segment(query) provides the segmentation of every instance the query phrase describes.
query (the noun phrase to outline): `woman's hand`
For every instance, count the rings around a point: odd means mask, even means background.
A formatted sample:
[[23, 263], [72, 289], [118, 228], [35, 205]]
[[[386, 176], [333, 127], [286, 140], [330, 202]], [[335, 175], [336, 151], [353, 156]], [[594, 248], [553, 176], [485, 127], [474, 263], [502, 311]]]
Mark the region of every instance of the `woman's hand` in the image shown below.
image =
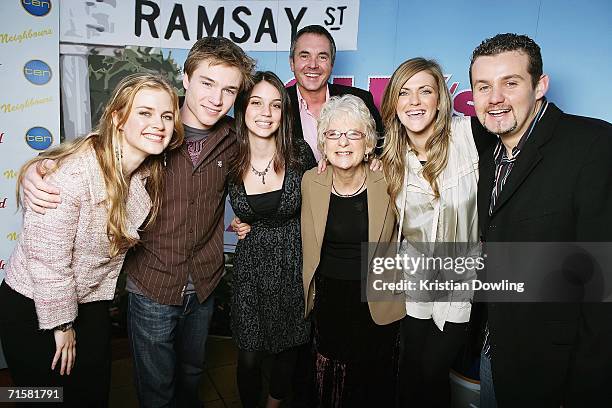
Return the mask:
[[36, 165], [30, 165], [26, 171], [21, 186], [23, 189], [23, 204], [27, 206], [32, 210], [40, 214], [44, 214], [46, 209], [56, 208], [57, 204], [61, 202], [59, 189], [47, 183], [43, 180], [43, 176], [55, 167], [55, 161], [48, 159], [37, 161]]
[[326, 170], [327, 166], [327, 160], [322, 158], [318, 163], [317, 168], [317, 174], [321, 174], [322, 173]]
[[372, 158], [370, 162], [370, 170], [375, 171], [382, 171], [383, 169], [382, 161], [381, 160], [376, 158]]
[[74, 365], [76, 357], [76, 334], [73, 328], [71, 328], [65, 331], [54, 329], [54, 335], [56, 347], [56, 351], [52, 362], [51, 369], [54, 370], [58, 361], [61, 357], [61, 362], [60, 375], [69, 375]]
[[249, 232], [251, 231], [251, 227], [250, 225], [246, 223], [242, 223], [238, 217], [234, 217], [231, 223], [231, 226], [234, 231], [237, 235], [238, 239], [244, 239]]

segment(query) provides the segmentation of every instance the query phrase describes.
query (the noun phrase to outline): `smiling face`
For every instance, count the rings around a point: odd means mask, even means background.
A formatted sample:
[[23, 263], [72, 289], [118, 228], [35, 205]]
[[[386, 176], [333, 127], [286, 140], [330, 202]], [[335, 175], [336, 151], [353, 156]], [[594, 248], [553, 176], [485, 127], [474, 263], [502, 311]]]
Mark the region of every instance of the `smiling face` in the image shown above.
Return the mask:
[[[345, 135], [341, 135], [339, 139], [335, 140], [327, 139], [324, 140], [324, 152], [332, 166], [341, 169], [348, 169], [355, 168], [362, 164], [366, 150], [366, 138], [364, 137], [358, 140], [351, 140]], [[365, 134], [366, 130], [365, 126], [344, 113], [340, 113], [332, 117], [326, 130], [335, 130], [344, 133], [350, 130], [355, 130]], [[368, 149], [368, 154], [372, 149]]]
[[527, 69], [529, 60], [527, 55], [518, 51], [511, 51], [489, 56], [480, 56], [475, 59], [471, 69], [474, 106], [479, 120], [486, 129], [505, 138], [520, 138], [526, 131], [532, 120], [535, 116], [539, 107], [539, 103], [544, 96], [548, 86], [548, 77], [542, 74], [534, 90], [531, 77]]
[[249, 97], [245, 113], [245, 122], [250, 137], [258, 137], [267, 138], [276, 134], [280, 126], [282, 111], [282, 102], [281, 95], [277, 89], [271, 84], [265, 81], [261, 81], [255, 85]]
[[[172, 98], [166, 91], [157, 89], [148, 89], [144, 88], [137, 92], [134, 98], [131, 109], [124, 124], [119, 126], [119, 130], [122, 131], [122, 154], [126, 157], [144, 160], [149, 155], [161, 154], [170, 143], [174, 130], [174, 114]], [[113, 119], [116, 123], [119, 115], [114, 113]]]
[[331, 45], [329, 41], [325, 36], [317, 34], [308, 33], [300, 36], [295, 45], [294, 55], [290, 60], [291, 71], [293, 72], [301, 92], [305, 91], [314, 92], [319, 91], [324, 88], [331, 74], [333, 66], [331, 59]]
[[397, 103], [396, 110], [397, 116], [409, 135], [416, 136], [422, 135], [427, 137], [431, 136], [438, 110], [439, 98], [438, 86], [436, 80], [433, 75], [426, 71], [420, 71], [408, 79], [401, 87]]
[[238, 68], [221, 64], [210, 65], [208, 60], [203, 60], [191, 75], [184, 74], [183, 85], [185, 89], [185, 101], [181, 111], [182, 122], [189, 126], [200, 129], [209, 129], [225, 116], [234, 103], [242, 82], [242, 75]]

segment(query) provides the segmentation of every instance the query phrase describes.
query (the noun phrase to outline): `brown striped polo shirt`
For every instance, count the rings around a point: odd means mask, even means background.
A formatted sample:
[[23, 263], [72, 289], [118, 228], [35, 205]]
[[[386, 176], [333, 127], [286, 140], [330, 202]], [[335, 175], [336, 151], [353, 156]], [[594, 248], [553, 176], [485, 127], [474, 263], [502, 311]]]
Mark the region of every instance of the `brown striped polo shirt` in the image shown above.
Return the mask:
[[131, 281], [143, 295], [161, 304], [182, 305], [183, 292], [190, 273], [199, 299], [201, 303], [208, 297], [217, 285], [223, 273], [223, 245], [225, 186], [230, 160], [236, 153], [236, 137], [232, 118], [226, 116], [217, 123], [204, 143], [198, 162], [194, 165], [184, 145], [168, 154], [161, 208], [156, 221], [140, 233], [141, 242], [128, 253], [123, 267]]

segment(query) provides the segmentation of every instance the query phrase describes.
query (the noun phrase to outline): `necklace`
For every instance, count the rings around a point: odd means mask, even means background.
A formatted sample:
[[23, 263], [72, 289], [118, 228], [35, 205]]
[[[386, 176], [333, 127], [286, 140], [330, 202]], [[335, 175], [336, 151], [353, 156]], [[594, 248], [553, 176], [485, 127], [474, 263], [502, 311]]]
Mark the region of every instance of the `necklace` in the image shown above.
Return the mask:
[[339, 193], [335, 186], [333, 182], [333, 177], [332, 180], [332, 188], [335, 194], [341, 197], [353, 197], [357, 195], [364, 187], [366, 183], [366, 175], [364, 175], [364, 179], [362, 184], [361, 185], [354, 193], [344, 194]]
[[257, 171], [251, 163], [251, 169], [253, 173], [262, 179], [262, 184], [266, 184], [265, 181], [265, 177], [270, 168], [270, 167], [275, 155], [274, 154], [263, 171]]

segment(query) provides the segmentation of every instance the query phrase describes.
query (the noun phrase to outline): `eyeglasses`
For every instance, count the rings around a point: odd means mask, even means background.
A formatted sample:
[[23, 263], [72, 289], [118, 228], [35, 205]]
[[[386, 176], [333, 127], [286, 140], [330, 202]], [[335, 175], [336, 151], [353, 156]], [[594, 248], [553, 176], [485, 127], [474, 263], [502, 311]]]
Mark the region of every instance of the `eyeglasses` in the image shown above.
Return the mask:
[[365, 137], [365, 133], [355, 130], [349, 130], [345, 132], [341, 132], [337, 130], [328, 130], [322, 133], [327, 139], [332, 140], [338, 140], [344, 135], [347, 139], [352, 140], [359, 140]]

